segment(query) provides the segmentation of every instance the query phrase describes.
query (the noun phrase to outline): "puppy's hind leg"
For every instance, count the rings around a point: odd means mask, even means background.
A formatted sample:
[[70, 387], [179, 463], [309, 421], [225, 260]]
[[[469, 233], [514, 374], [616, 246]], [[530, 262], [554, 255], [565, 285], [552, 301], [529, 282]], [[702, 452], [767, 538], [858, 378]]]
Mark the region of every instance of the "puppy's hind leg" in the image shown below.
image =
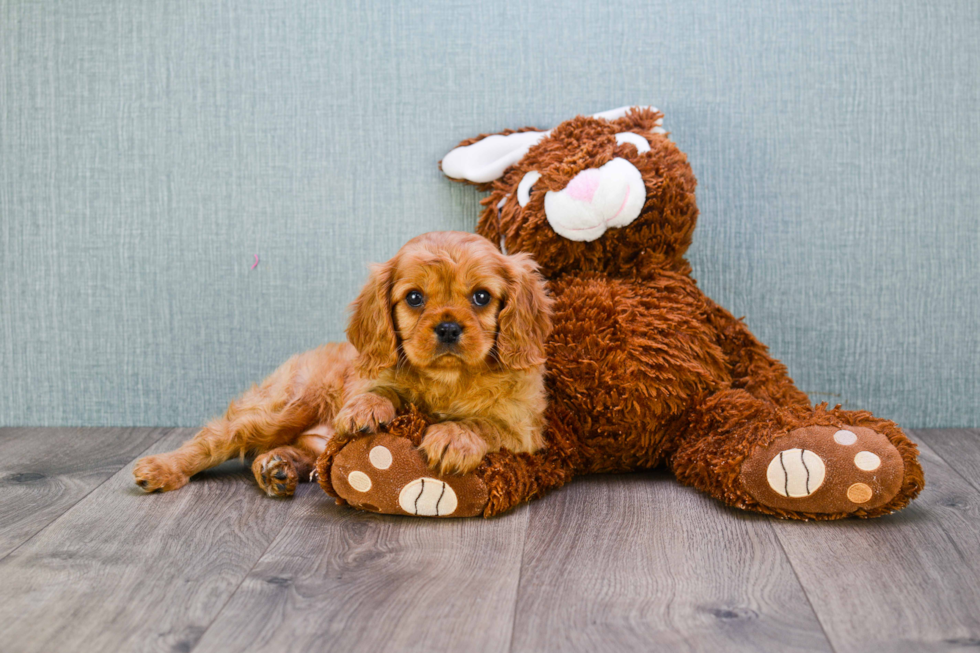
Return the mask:
[[147, 492], [176, 490], [186, 485], [190, 477], [197, 473], [234, 457], [239, 452], [233, 438], [229, 436], [227, 419], [215, 419], [175, 451], [145, 457], [137, 461], [133, 471], [136, 484]]
[[176, 490], [185, 485], [191, 476], [232, 458], [265, 451], [291, 443], [297, 436], [317, 421], [318, 407], [302, 400], [303, 384], [296, 381], [298, 367], [307, 354], [292, 358], [275, 371], [261, 386], [253, 388], [231, 403], [224, 417], [213, 420], [175, 451], [143, 458], [135, 464], [134, 473], [136, 483], [147, 492]]

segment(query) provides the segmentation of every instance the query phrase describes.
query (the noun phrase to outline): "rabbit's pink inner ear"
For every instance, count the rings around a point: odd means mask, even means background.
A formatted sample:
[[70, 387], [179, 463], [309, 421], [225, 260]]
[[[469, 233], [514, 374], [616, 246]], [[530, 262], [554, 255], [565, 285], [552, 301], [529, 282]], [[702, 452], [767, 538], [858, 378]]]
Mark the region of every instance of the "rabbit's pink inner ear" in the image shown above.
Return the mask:
[[520, 161], [531, 147], [547, 136], [551, 132], [536, 132], [530, 131], [501, 135], [492, 135], [469, 145], [455, 148], [444, 157], [441, 163], [443, 172], [449, 177], [476, 183], [487, 183], [500, 178], [508, 168]]

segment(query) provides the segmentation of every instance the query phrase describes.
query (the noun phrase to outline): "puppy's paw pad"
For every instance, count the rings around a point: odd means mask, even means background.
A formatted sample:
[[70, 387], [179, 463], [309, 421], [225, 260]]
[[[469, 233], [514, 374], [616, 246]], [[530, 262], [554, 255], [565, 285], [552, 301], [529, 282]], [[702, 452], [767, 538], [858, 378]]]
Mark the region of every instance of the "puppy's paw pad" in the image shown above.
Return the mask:
[[329, 474], [333, 490], [348, 503], [357, 508], [379, 513], [434, 517], [454, 517], [475, 516], [481, 514], [489, 499], [488, 492], [481, 478], [474, 473], [449, 476], [442, 476], [429, 469], [425, 456], [406, 439], [388, 434], [381, 434], [355, 440], [346, 445], [335, 457]]
[[288, 497], [294, 494], [298, 480], [298, 476], [295, 466], [288, 456], [283, 455], [275, 451], [271, 451], [257, 457], [252, 466], [253, 472], [260, 487], [269, 497]]
[[149, 456], [139, 460], [135, 465], [133, 471], [135, 483], [143, 490], [148, 493], [158, 491], [172, 491], [184, 486], [188, 482], [189, 478], [172, 467], [164, 456]]
[[797, 429], [777, 438], [767, 447], [759, 447], [748, 455], [742, 466], [741, 479], [748, 492], [763, 505], [778, 509], [814, 513], [846, 513], [882, 506], [896, 496], [903, 484], [904, 464], [901, 455], [885, 436], [869, 428], [811, 426]]

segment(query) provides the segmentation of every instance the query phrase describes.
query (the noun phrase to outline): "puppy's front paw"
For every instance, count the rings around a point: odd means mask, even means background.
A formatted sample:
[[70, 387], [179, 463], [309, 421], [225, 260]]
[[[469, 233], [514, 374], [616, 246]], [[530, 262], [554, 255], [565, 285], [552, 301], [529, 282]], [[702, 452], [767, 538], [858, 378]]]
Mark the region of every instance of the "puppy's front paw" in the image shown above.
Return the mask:
[[343, 438], [349, 438], [357, 435], [372, 434], [388, 424], [396, 416], [396, 410], [391, 400], [373, 393], [366, 393], [355, 396], [344, 405], [335, 418], [334, 426], [337, 436]]
[[187, 483], [190, 478], [175, 468], [163, 454], [141, 458], [136, 464], [133, 471], [136, 484], [146, 492], [163, 491], [169, 491], [178, 489]]
[[465, 473], [475, 470], [489, 450], [485, 440], [470, 429], [455, 422], [444, 422], [428, 426], [419, 449], [425, 452], [431, 467], [439, 470], [440, 474]]

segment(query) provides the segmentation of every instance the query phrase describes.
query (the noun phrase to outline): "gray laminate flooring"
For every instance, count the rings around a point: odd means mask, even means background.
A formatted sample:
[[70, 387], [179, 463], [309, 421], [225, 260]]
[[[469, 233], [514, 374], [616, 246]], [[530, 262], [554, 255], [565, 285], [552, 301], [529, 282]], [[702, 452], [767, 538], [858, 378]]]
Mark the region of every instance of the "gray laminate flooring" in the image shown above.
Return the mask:
[[131, 463], [142, 454], [170, 449], [194, 433], [187, 429], [72, 429], [0, 428], [0, 652], [61, 651], [229, 651], [617, 651], [931, 651], [980, 649], [980, 438], [980, 430], [912, 431], [921, 448], [928, 488], [910, 508], [884, 519], [816, 523], [786, 522], [728, 508], [676, 482], [665, 472], [581, 478], [550, 496], [495, 519], [439, 520], [378, 516], [336, 506], [317, 486], [305, 484], [292, 500], [269, 499], [259, 491], [242, 463], [229, 463], [196, 478], [180, 492], [146, 496], [132, 484]]

